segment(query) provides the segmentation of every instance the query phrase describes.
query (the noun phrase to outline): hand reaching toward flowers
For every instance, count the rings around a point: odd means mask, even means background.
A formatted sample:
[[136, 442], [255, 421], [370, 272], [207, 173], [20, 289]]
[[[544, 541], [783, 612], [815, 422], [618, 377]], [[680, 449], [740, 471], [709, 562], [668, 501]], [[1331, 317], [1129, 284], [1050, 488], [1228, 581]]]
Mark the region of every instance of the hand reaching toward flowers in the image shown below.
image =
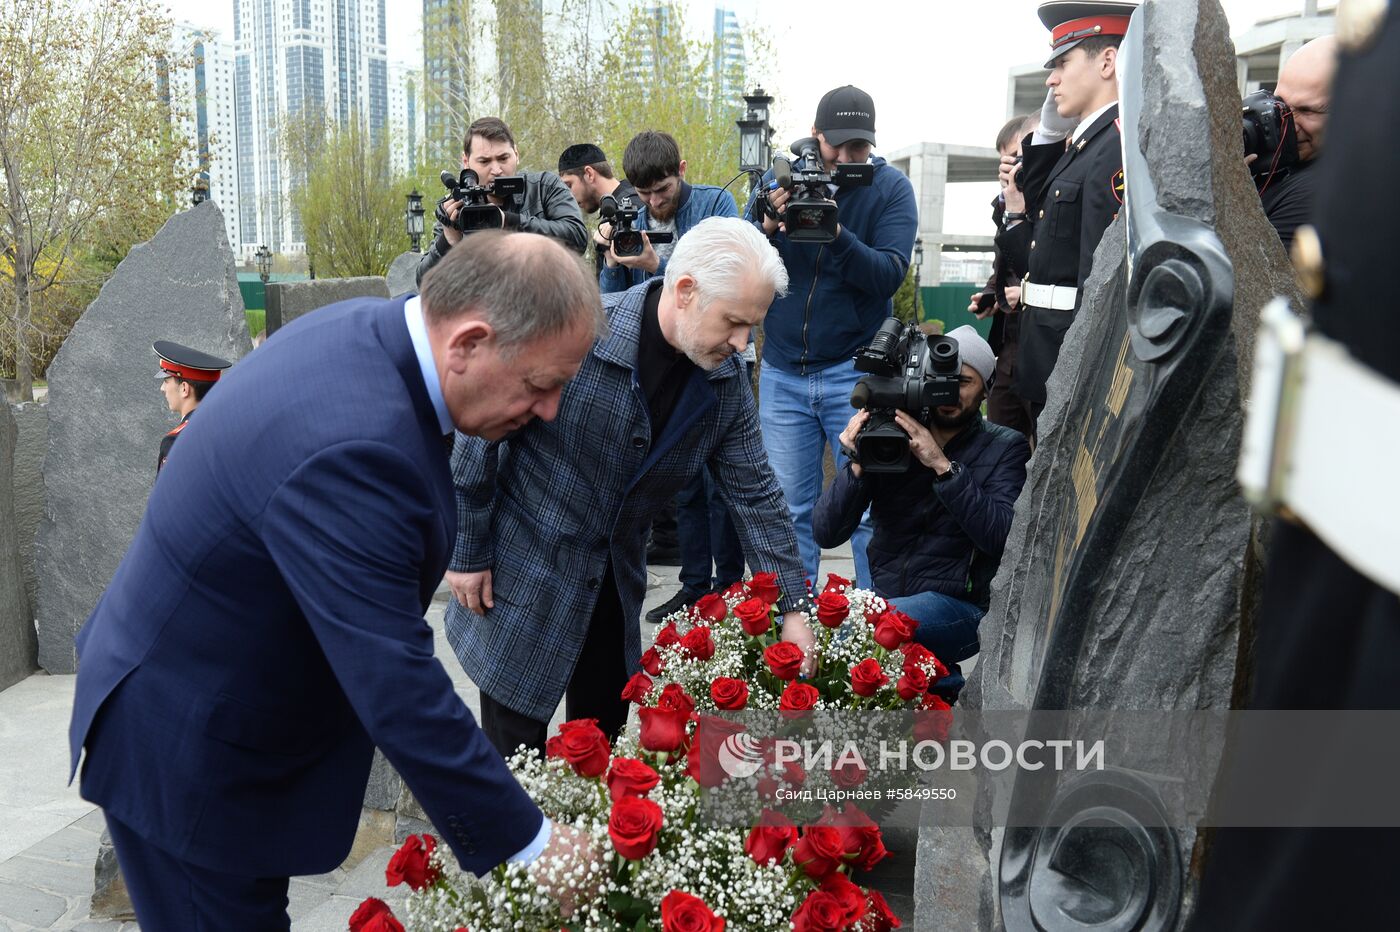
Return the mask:
[[492, 572], [488, 569], [476, 572], [461, 572], [447, 571], [444, 578], [457, 600], [466, 608], [479, 615], [484, 615], [486, 610], [494, 607], [492, 587]]
[[559, 902], [561, 915], [567, 919], [572, 915], [579, 903], [588, 901], [597, 896], [606, 877], [599, 847], [590, 835], [569, 825], [553, 820], [550, 839], [544, 851], [530, 866], [530, 872], [536, 884]]
[[802, 649], [804, 656], [800, 670], [802, 677], [810, 676], [815, 672], [817, 659], [816, 652], [816, 638], [803, 612], [794, 611], [784, 614], [782, 629], [782, 640], [794, 644]]

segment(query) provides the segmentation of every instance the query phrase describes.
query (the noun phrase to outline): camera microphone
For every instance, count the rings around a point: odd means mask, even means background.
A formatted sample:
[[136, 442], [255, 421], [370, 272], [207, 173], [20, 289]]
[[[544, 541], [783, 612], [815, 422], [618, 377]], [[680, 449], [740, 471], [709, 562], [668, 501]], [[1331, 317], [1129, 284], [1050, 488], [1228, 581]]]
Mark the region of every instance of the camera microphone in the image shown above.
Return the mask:
[[444, 170], [440, 174], [440, 180], [442, 184], [450, 189], [455, 188], [458, 180], [456, 175], [449, 171]]
[[853, 408], [860, 409], [866, 408], [870, 402], [871, 394], [869, 386], [862, 380], [857, 383], [852, 390], [850, 398], [850, 403]]
[[617, 203], [616, 198], [612, 195], [606, 195], [601, 198], [599, 206], [599, 213], [601, 218], [605, 220], [610, 220], [615, 214], [617, 210]]
[[772, 167], [775, 182], [778, 187], [789, 191], [792, 187], [792, 168], [790, 160], [778, 154], [773, 160]]

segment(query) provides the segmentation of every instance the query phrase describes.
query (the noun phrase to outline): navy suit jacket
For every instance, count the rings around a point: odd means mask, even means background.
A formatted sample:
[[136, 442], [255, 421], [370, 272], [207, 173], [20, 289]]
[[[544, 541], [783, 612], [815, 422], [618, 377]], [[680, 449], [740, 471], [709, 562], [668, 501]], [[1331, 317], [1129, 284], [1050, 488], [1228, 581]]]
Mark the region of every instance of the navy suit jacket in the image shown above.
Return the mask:
[[190, 863], [241, 875], [280, 876], [330, 871], [351, 849], [375, 744], [399, 771], [464, 867], [481, 874], [525, 847], [540, 830], [542, 816], [484, 737], [433, 652], [433, 635], [422, 617], [449, 560], [456, 523], [447, 452], [403, 316], [403, 300], [358, 299], [327, 307], [288, 326], [230, 371], [210, 393], [163, 470], [131, 547], [78, 638], [80, 663], [70, 737], [74, 768], [85, 745], [81, 793], [153, 843]]

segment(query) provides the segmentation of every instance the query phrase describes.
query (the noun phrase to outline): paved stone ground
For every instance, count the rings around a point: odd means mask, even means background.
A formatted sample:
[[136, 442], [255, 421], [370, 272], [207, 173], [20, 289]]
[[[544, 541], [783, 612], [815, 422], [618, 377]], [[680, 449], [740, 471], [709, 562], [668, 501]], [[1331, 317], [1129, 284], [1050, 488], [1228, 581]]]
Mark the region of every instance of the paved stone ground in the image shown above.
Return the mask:
[[[103, 825], [101, 813], [79, 797], [76, 786], [68, 786], [67, 731], [75, 677], [38, 674], [0, 693], [0, 929], [21, 932], [52, 930], [59, 932], [136, 932], [136, 922], [94, 921], [89, 918], [94, 862]], [[384, 884], [384, 869], [394, 849], [382, 847], [349, 871], [342, 869], [321, 876], [293, 878], [289, 893], [293, 932], [344, 932], [349, 915], [366, 896], [377, 896], [393, 904], [397, 898]], [[453, 657], [442, 628], [446, 592], [441, 590], [427, 617], [437, 634], [437, 651], [459, 692], [474, 712], [479, 710], [478, 694]], [[652, 567], [643, 612], [667, 600], [678, 587], [678, 567]], [[825, 554], [820, 572], [853, 576], [849, 545]], [[642, 623], [643, 639], [653, 636], [657, 626]]]

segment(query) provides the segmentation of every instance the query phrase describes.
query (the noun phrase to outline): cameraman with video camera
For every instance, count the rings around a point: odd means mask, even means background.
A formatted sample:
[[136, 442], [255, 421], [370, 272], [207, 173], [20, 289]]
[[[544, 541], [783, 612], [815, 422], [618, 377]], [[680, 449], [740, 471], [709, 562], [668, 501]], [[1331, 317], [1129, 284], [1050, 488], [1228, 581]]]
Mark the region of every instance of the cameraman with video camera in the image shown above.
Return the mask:
[[1308, 42], [1287, 59], [1281, 68], [1273, 95], [1263, 89], [1247, 96], [1244, 101], [1246, 160], [1258, 188], [1266, 215], [1278, 234], [1286, 250], [1291, 249], [1296, 229], [1308, 222], [1312, 214], [1317, 161], [1320, 154], [1330, 101], [1330, 91], [1337, 55], [1335, 37], [1323, 36]]
[[835, 547], [851, 537], [868, 507], [874, 528], [868, 551], [874, 591], [919, 623], [914, 638], [949, 666], [950, 674], [935, 686], [950, 703], [965, 682], [957, 664], [979, 650], [978, 626], [989, 605], [990, 589], [1011, 525], [1014, 504], [1025, 481], [1030, 449], [1027, 439], [1018, 431], [983, 420], [980, 411], [997, 363], [990, 347], [971, 326], [961, 326], [945, 337], [925, 337], [914, 327], [890, 318], [854, 364], [866, 373], [851, 395], [850, 404], [860, 406], [839, 437], [847, 461], [818, 501], [813, 518], [814, 539], [822, 547]]
[[[454, 182], [450, 172], [442, 172], [450, 194], [438, 202], [433, 231], [434, 241], [417, 266], [417, 282], [468, 232], [485, 229], [532, 232], [552, 237], [582, 255], [589, 237], [579, 207], [566, 184], [555, 173], [526, 171], [518, 176], [519, 154], [510, 128], [498, 117], [483, 117], [473, 122], [465, 134], [461, 176]], [[466, 198], [474, 198], [480, 203], [466, 204]]]
[[[917, 202], [909, 178], [880, 158], [870, 158], [875, 141], [875, 108], [870, 94], [849, 85], [829, 91], [819, 102], [810, 138], [793, 144], [795, 160], [778, 159], [761, 180], [748, 217], [766, 232], [784, 261], [791, 282], [787, 295], [775, 300], [764, 322], [764, 345], [759, 384], [761, 426], [766, 449], [791, 511], [807, 576], [817, 578], [820, 550], [812, 535], [812, 512], [823, 485], [823, 449], [829, 445], [836, 463], [841, 464], [838, 438], [848, 418], [847, 402], [858, 378], [852, 359], [893, 312], [892, 298], [906, 277], [918, 222]], [[871, 531], [865, 522], [853, 535], [856, 583], [867, 586], [871, 577], [865, 550]]]

